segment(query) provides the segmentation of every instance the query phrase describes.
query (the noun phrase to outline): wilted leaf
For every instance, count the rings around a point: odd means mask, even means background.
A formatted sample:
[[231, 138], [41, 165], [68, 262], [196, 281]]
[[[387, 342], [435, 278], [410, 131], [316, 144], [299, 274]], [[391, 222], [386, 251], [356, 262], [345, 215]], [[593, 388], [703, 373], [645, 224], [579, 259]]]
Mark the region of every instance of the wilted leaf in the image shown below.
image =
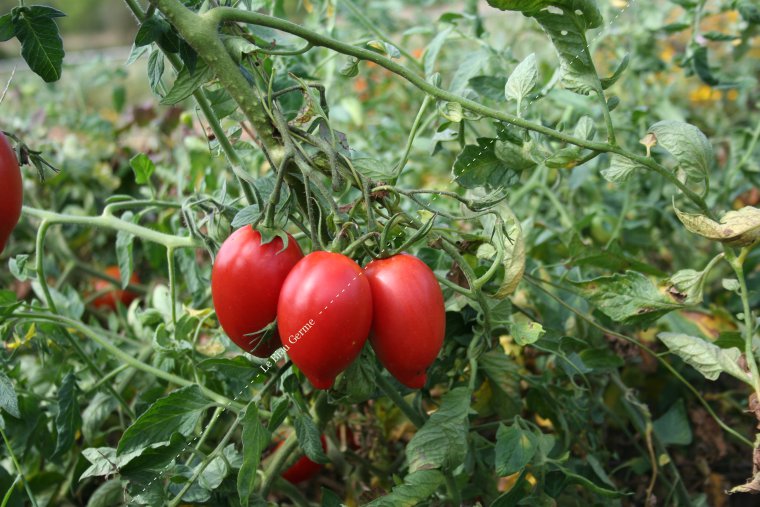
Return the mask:
[[703, 215], [685, 213], [674, 207], [676, 213], [679, 219], [689, 231], [709, 239], [719, 241], [728, 245], [738, 247], [750, 245], [760, 240], [760, 209], [748, 205], [738, 210], [728, 212], [717, 222]]
[[723, 371], [745, 382], [750, 383], [749, 375], [744, 372], [738, 363], [741, 353], [738, 348], [723, 349], [703, 339], [680, 333], [672, 333], [667, 332], [658, 334], [658, 338], [667, 346], [670, 351], [678, 356], [701, 373], [707, 380], [716, 380]]
[[505, 298], [514, 292], [517, 288], [524, 274], [526, 259], [525, 240], [520, 222], [514, 214], [510, 207], [504, 203], [500, 203], [497, 208], [502, 219], [503, 229], [502, 233], [497, 234], [497, 238], [503, 238], [503, 247], [505, 251], [503, 260], [504, 270], [504, 277], [499, 288], [494, 297], [501, 299]]
[[581, 289], [581, 295], [596, 305], [600, 311], [615, 321], [630, 324], [639, 323], [643, 324], [650, 323], [671, 311], [684, 307], [680, 303], [664, 294], [643, 274], [631, 270], [623, 274], [619, 274], [574, 283]]

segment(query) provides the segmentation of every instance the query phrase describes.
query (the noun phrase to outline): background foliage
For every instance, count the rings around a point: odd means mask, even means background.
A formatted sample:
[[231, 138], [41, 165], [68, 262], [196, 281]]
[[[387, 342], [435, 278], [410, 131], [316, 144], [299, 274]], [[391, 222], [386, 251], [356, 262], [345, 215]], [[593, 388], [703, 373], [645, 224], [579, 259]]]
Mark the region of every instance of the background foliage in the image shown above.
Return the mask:
[[[262, 97], [295, 87], [275, 104], [317, 175], [311, 176], [330, 241], [346, 222], [358, 224], [350, 239], [385, 228], [398, 245], [424, 230], [408, 248], [436, 271], [447, 295], [447, 336], [425, 390], [409, 391], [380, 370], [369, 348], [328, 394], [318, 394], [289, 363], [263, 374], [256, 359], [240, 353], [215, 322], [208, 283], [213, 255], [232, 228], [251, 223], [262, 211], [244, 195], [251, 185], [266, 197], [273, 192], [276, 161], [261, 150], [281, 143], [283, 125], [267, 116], [272, 142], [228, 91], [224, 76], [198, 70], [200, 49], [152, 8], [126, 64], [62, 63], [61, 79], [49, 84], [19, 68], [3, 98], [1, 127], [43, 154], [61, 173], [25, 167], [25, 214], [2, 258], [0, 408], [0, 487], [4, 505], [210, 504], [433, 505], [750, 505], [755, 498], [724, 492], [742, 484], [747, 492], [757, 490], [756, 375], [752, 375], [760, 283], [757, 205], [760, 201], [757, 98], [759, 6], [750, 0], [575, 2], [559, 21], [551, 9], [567, 9], [571, 2], [516, 1], [468, 2], [328, 1], [239, 3], [344, 43], [293, 55], [267, 55], [267, 51], [302, 48], [299, 38], [255, 24], [226, 25], [227, 48]], [[139, 300], [112, 313], [94, 308], [93, 282], [114, 264], [140, 275]], [[301, 188], [296, 172], [281, 200], [276, 224], [296, 234], [305, 251], [318, 246], [317, 230], [296, 198]], [[282, 460], [303, 452], [316, 459], [320, 430], [328, 436], [327, 465], [315, 480], [296, 487], [278, 478]], [[373, 224], [348, 168], [367, 183], [377, 222]], [[430, 88], [421, 92], [386, 63], [402, 64]], [[383, 60], [369, 64], [344, 53], [354, 48], [371, 51]], [[190, 95], [202, 88], [212, 119]], [[340, 155], [339, 179], [325, 160], [331, 153]], [[727, 215], [731, 230], [709, 223]], [[286, 443], [272, 454], [272, 435]], [[145, 6], [129, 2], [144, 22]], [[402, 212], [401, 226], [387, 218]]]

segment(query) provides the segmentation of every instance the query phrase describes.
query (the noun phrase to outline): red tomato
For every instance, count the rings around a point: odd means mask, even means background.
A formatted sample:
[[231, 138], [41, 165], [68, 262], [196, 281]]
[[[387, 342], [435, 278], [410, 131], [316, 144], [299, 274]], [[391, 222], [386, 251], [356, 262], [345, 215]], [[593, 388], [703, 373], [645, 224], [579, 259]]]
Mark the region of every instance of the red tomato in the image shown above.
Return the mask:
[[417, 389], [423, 387], [426, 381], [426, 371], [436, 358], [442, 346], [445, 332], [445, 309], [442, 291], [432, 270], [417, 257], [407, 254], [402, 254], [370, 262], [364, 269], [372, 290], [373, 310], [373, 320], [370, 341], [379, 360], [390, 373], [406, 386]]
[[372, 303], [370, 286], [360, 266], [342, 254], [318, 251], [306, 256], [295, 266], [286, 279], [280, 294], [277, 315], [279, 328], [289, 356], [293, 362], [318, 389], [329, 389], [333, 384], [336, 376], [346, 368], [360, 353], [366, 341], [372, 318]]
[[237, 230], [224, 241], [216, 257], [212, 270], [212, 298], [218, 320], [226, 333], [239, 347], [258, 357], [267, 357], [282, 345], [277, 330], [266, 339], [258, 332], [274, 321], [277, 313], [277, 302], [283, 282], [292, 268], [303, 256], [297, 241], [288, 234], [288, 247], [283, 249], [283, 240], [277, 237], [267, 244], [261, 245], [261, 234], [248, 225]]
[[[300, 458], [290, 467], [281, 474], [284, 479], [294, 484], [310, 479], [320, 471], [323, 465], [314, 462], [304, 455]], [[323, 435], [320, 437], [323, 450], [327, 451], [325, 438]]]
[[0, 131], [0, 253], [2, 253], [7, 240], [20, 217], [22, 205], [23, 192], [21, 174], [16, 156], [5, 135]]
[[[119, 289], [115, 289], [104, 293], [91, 302], [97, 308], [115, 310], [117, 306], [117, 301], [126, 306], [139, 296], [131, 291]], [[105, 291], [114, 287], [110, 281], [99, 279], [94, 282], [94, 290], [97, 292]], [[118, 266], [111, 266], [105, 269], [105, 274], [118, 280], [120, 279], [120, 271]], [[135, 284], [139, 284], [140, 280], [137, 274], [133, 272], [130, 278], [130, 283]]]

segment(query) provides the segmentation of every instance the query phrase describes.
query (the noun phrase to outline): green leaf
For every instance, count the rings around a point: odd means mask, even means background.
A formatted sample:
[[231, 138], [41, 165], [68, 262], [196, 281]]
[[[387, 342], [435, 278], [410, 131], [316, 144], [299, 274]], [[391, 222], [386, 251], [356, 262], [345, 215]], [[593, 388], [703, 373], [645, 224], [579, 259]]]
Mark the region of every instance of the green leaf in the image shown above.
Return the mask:
[[406, 453], [410, 471], [415, 472], [421, 470], [440, 468], [451, 471], [464, 461], [467, 451], [468, 417], [471, 391], [464, 387], [458, 387], [453, 389], [443, 397], [440, 407], [417, 432], [407, 446]]
[[536, 437], [532, 432], [524, 430], [517, 421], [513, 425], [509, 426], [499, 425], [496, 436], [495, 456], [494, 463], [496, 472], [498, 476], [503, 477], [519, 472], [530, 463], [537, 451], [537, 441]]
[[538, 76], [538, 69], [537, 67], [535, 53], [531, 53], [517, 66], [509, 77], [505, 86], [505, 95], [508, 100], [516, 100], [518, 104], [518, 110], [520, 110], [523, 99], [535, 88]]
[[481, 355], [478, 359], [479, 367], [483, 370], [490, 381], [493, 388], [497, 411], [502, 418], [508, 418], [519, 414], [522, 406], [519, 383], [520, 379], [519, 369], [515, 362], [501, 350], [493, 350]]
[[586, 94], [601, 90], [601, 84], [596, 72], [585, 35], [586, 30], [600, 26], [603, 20], [594, 0], [487, 0], [490, 5], [502, 10], [520, 11], [526, 16], [535, 18], [550, 38], [559, 56], [563, 83], [566, 88], [577, 93]]
[[[503, 262], [504, 270], [504, 276], [498, 290], [493, 296], [498, 299], [504, 299], [515, 291], [523, 277], [526, 263], [526, 250], [525, 239], [520, 222], [510, 207], [504, 203], [500, 203], [495, 207], [501, 217], [502, 230], [497, 232], [497, 239], [503, 240], [504, 256]], [[487, 234], [490, 228], [485, 227]]]
[[627, 53], [614, 72], [610, 77], [601, 79], [601, 84], [602, 88], [606, 90], [617, 82], [624, 72], [628, 66], [630, 59], [630, 55]]
[[510, 329], [513, 337], [518, 345], [523, 346], [534, 343], [540, 339], [545, 333], [545, 331], [540, 323], [535, 322], [528, 319], [516, 318]]
[[[122, 288], [126, 288], [131, 279], [133, 268], [133, 249], [134, 235], [124, 231], [119, 231], [115, 242], [117, 259], [119, 268], [120, 279]], [[133, 213], [128, 211], [123, 214], [121, 219], [125, 221], [133, 221]]]
[[647, 132], [655, 136], [657, 144], [669, 152], [678, 162], [687, 177], [694, 181], [701, 181], [706, 179], [714, 162], [713, 148], [705, 135], [696, 127], [687, 123], [676, 121], [661, 121], [651, 126]]
[[750, 206], [746, 206], [738, 210], [728, 212], [717, 222], [703, 215], [685, 213], [674, 207], [676, 214], [687, 230], [691, 232], [712, 240], [721, 242], [734, 247], [741, 247], [751, 245], [760, 240], [760, 209]]
[[70, 449], [74, 442], [76, 433], [79, 429], [81, 425], [81, 417], [77, 397], [76, 376], [70, 371], [63, 379], [57, 393], [58, 412], [56, 416], [56, 424], [57, 436], [56, 447], [53, 455], [58, 456]]
[[442, 473], [436, 470], [420, 470], [411, 473], [406, 476], [403, 483], [394, 487], [391, 493], [385, 496], [376, 499], [366, 504], [365, 507], [413, 507], [417, 505], [421, 502], [428, 499], [444, 482], [444, 477]]
[[134, 45], [137, 47], [145, 46], [155, 42], [158, 42], [164, 33], [169, 32], [171, 28], [167, 21], [157, 16], [152, 16], [144, 21], [140, 26], [135, 37]]
[[623, 274], [616, 274], [612, 276], [601, 277], [587, 281], [575, 282], [576, 286], [580, 288], [581, 295], [597, 306], [599, 310], [615, 321], [630, 324], [647, 324], [653, 322], [669, 312], [684, 306], [659, 290], [645, 275], [634, 271], [627, 271]]
[[468, 145], [459, 153], [453, 167], [453, 172], [457, 183], [466, 188], [485, 187], [491, 189], [505, 188], [512, 184], [517, 179], [518, 175], [512, 168], [496, 156], [494, 149], [497, 140], [488, 138], [477, 138], [478, 145]]
[[610, 155], [610, 167], [601, 170], [602, 176], [608, 181], [615, 183], [622, 183], [628, 180], [636, 171], [643, 172], [646, 168], [642, 165], [625, 157], [615, 154]]
[[593, 140], [596, 132], [596, 128], [593, 121], [590, 117], [586, 116], [582, 116], [579, 120], [574, 130], [574, 136], [580, 138], [588, 140]]
[[173, 105], [178, 103], [187, 98], [191, 95], [204, 84], [211, 79], [213, 72], [203, 61], [198, 61], [193, 72], [189, 71], [187, 66], [183, 66], [178, 75], [171, 89], [161, 101], [161, 105]]
[[435, 70], [435, 64], [441, 49], [446, 40], [453, 29], [453, 26], [447, 26], [446, 28], [436, 34], [436, 35], [427, 46], [423, 55], [422, 60], [426, 78], [428, 78], [434, 74]]
[[389, 43], [383, 41], [377, 40], [371, 40], [366, 43], [367, 49], [392, 59], [399, 59], [401, 55], [398, 49], [393, 45]]
[[82, 432], [85, 442], [90, 443], [95, 440], [97, 431], [118, 405], [117, 400], [109, 394], [104, 392], [97, 392], [92, 399], [87, 407], [82, 413]]
[[369, 399], [375, 393], [377, 386], [375, 380], [376, 370], [373, 365], [374, 358], [368, 354], [363, 352], [346, 370], [341, 377], [335, 389], [337, 393], [345, 393], [344, 397], [339, 399], [348, 403], [361, 403]]
[[139, 154], [130, 159], [130, 165], [135, 175], [135, 179], [138, 184], [144, 184], [148, 183], [150, 177], [155, 170], [155, 166], [148, 156], [143, 153], [139, 153]]
[[15, 28], [13, 24], [12, 17], [12, 13], [8, 13], [0, 17], [0, 42], [5, 42], [9, 40], [15, 36]]
[[122, 482], [120, 479], [112, 479], [103, 483], [92, 493], [87, 502], [86, 507], [111, 507], [117, 505], [121, 505], [124, 498], [124, 494]]
[[664, 332], [658, 334], [658, 338], [667, 346], [670, 351], [678, 356], [698, 371], [709, 380], [716, 380], [723, 371], [746, 383], [750, 383], [749, 375], [739, 366], [738, 362], [742, 352], [736, 348], [723, 349], [703, 339], [681, 333]]
[[494, 100], [500, 100], [504, 97], [505, 83], [505, 79], [502, 77], [490, 76], [476, 76], [469, 80], [468, 85], [474, 92], [483, 97]]
[[243, 433], [242, 431], [243, 461], [237, 479], [237, 489], [242, 507], [248, 507], [250, 497], [254, 490], [254, 485], [257, 471], [263, 451], [269, 443], [271, 436], [270, 432], [260, 422], [258, 413], [258, 409], [254, 403], [248, 405], [242, 420]]
[[61, 76], [61, 69], [64, 53], [63, 44], [54, 18], [64, 16], [63, 13], [49, 7], [39, 6], [20, 7], [13, 10], [13, 23], [15, 30], [15, 34], [22, 46], [22, 55], [32, 71], [39, 75], [46, 82], [57, 81]]
[[575, 167], [581, 155], [581, 151], [579, 147], [575, 146], [567, 146], [569, 147], [562, 148], [558, 150], [545, 160], [544, 163], [547, 167], [555, 169], [569, 169]]
[[0, 409], [2, 409], [14, 417], [19, 418], [21, 417], [18, 406], [18, 399], [11, 380], [4, 372], [0, 371]]
[[161, 91], [160, 87], [162, 82], [161, 80], [165, 69], [164, 56], [163, 52], [160, 50], [155, 50], [151, 52], [148, 62], [148, 69], [149, 85], [153, 93], [158, 96], [161, 96]]
[[342, 503], [341, 498], [337, 494], [330, 490], [322, 486], [321, 491], [322, 500], [321, 503], [321, 507], [341, 507]]
[[192, 432], [210, 403], [203, 395], [199, 386], [193, 385], [176, 390], [152, 404], [123, 434], [118, 444], [117, 451], [119, 455], [133, 451], [140, 450], [155, 444], [168, 442], [173, 434], [177, 432], [184, 436], [188, 436]]
[[653, 422], [653, 430], [663, 444], [668, 445], [672, 444], [681, 445], [689, 445], [692, 441], [692, 433], [684, 404], [683, 399], [679, 399], [676, 403], [672, 405], [665, 414]]
[[510, 141], [496, 140], [494, 146], [494, 153], [497, 158], [503, 162], [513, 171], [517, 173], [536, 167], [537, 163], [530, 158], [532, 142], [525, 142], [520, 146]]
[[692, 46], [691, 66], [695, 73], [703, 82], [709, 86], [716, 86], [721, 84], [720, 79], [714, 74], [712, 69], [709, 64], [708, 57], [708, 48], [694, 43]]
[[330, 462], [324, 451], [322, 445], [319, 430], [309, 415], [301, 413], [294, 418], [293, 423], [299, 445], [307, 457], [316, 463], [324, 464]]

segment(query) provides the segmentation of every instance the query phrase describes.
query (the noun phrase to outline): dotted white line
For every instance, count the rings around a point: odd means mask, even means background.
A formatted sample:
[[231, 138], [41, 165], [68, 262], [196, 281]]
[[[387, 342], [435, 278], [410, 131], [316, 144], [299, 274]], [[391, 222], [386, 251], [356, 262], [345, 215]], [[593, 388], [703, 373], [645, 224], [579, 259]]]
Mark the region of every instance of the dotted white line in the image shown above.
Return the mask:
[[[584, 50], [589, 49], [589, 46], [594, 42], [627, 10], [637, 1], [635, 0], [630, 0], [607, 24], [592, 40], [588, 42]], [[253, 385], [255, 378], [244, 387], [240, 391], [223, 409], [219, 414], [217, 418], [225, 411], [248, 389]], [[142, 494], [157, 480], [163, 477], [163, 473], [172, 467], [169, 465], [150, 481], [146, 485], [142, 490], [137, 493], [137, 497]], [[331, 300], [318, 315], [322, 315], [335, 300], [360, 276], [364, 273], [360, 273], [352, 279], [342, 291], [335, 296], [335, 299]], [[495, 143], [495, 139], [484, 145], [474, 159], [469, 162], [464, 168], [469, 168], [473, 161], [480, 157], [491, 144]], [[191, 445], [200, 438], [200, 434], [188, 442], [172, 461], [176, 460], [183, 453], [190, 448]], [[402, 230], [391, 238], [389, 244], [401, 235], [409, 226], [405, 226]], [[439, 194], [433, 194], [430, 199], [431, 203], [439, 197]], [[537, 98], [527, 103], [528, 107], [541, 97], [540, 94]], [[581, 57], [582, 53], [579, 53], [571, 63], [574, 63], [577, 59]], [[452, 175], [449, 183], [454, 183], [456, 175]], [[541, 162], [546, 161], [549, 157]]]

